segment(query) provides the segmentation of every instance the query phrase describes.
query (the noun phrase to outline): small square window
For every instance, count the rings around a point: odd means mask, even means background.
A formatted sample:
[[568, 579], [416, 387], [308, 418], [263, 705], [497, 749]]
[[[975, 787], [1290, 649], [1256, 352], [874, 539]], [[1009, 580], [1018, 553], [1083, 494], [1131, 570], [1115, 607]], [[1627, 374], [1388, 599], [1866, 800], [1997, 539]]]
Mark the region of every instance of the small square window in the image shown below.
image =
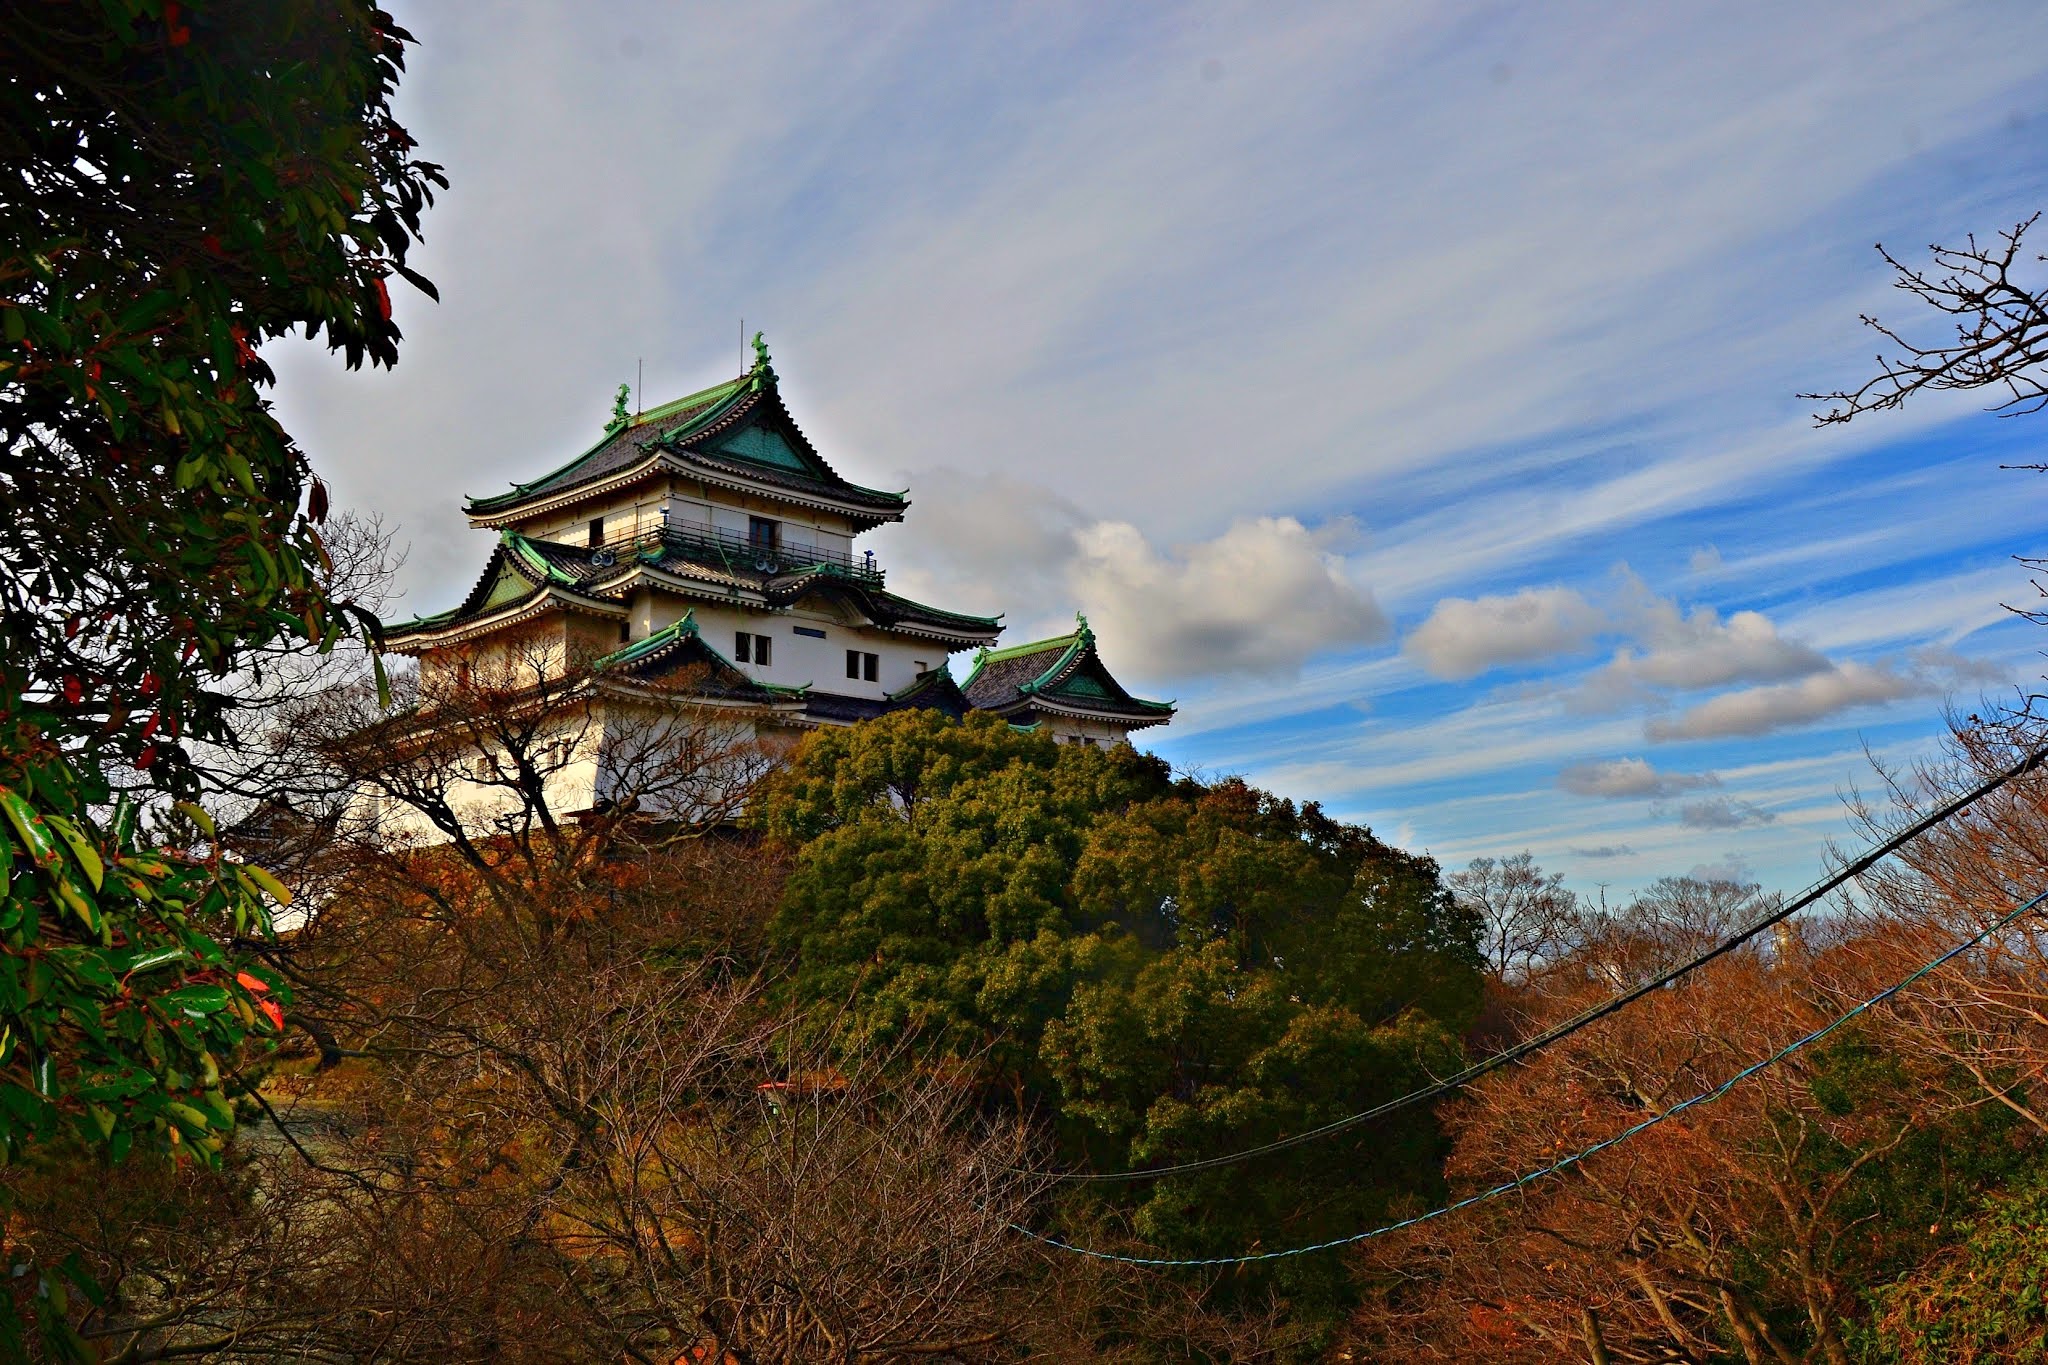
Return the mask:
[[772, 660], [772, 637], [764, 635], [754, 635], [753, 640], [754, 663], [759, 667], [770, 667]]
[[780, 523], [773, 519], [758, 517], [749, 517], [749, 543], [752, 548], [773, 551], [780, 547]]
[[751, 654], [750, 647], [754, 637], [749, 632], [738, 632], [736, 636], [735, 651], [735, 661], [741, 663], [751, 662]]
[[874, 683], [878, 677], [878, 656], [873, 653], [864, 653], [863, 658], [863, 680]]

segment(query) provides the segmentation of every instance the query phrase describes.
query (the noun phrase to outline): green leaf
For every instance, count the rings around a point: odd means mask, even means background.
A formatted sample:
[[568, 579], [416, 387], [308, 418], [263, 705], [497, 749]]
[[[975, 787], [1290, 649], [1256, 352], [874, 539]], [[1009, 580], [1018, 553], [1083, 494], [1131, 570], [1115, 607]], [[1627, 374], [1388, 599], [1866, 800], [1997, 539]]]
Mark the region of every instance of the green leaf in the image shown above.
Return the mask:
[[195, 1018], [217, 1012], [227, 1007], [231, 998], [229, 991], [220, 985], [201, 983], [178, 988], [154, 997], [156, 1003], [166, 1011], [182, 1013]]

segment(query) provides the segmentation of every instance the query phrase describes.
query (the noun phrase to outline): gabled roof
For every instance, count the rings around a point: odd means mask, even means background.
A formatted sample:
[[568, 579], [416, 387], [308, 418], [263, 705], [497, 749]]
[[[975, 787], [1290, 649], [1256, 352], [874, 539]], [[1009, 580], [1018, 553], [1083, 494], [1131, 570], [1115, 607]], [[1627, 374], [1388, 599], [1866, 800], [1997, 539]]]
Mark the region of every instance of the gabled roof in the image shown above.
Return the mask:
[[726, 700], [752, 700], [768, 703], [798, 700], [803, 690], [779, 687], [756, 681], [703, 639], [692, 611], [676, 622], [593, 662], [592, 669], [599, 675], [652, 683], [687, 671], [689, 693]]
[[1085, 618], [1077, 615], [1077, 630], [1067, 635], [980, 653], [962, 691], [972, 706], [1017, 720], [1037, 712], [1114, 720], [1136, 727], [1165, 722], [1174, 714], [1173, 703], [1136, 698], [1119, 684], [1100, 659], [1092, 631]]
[[807, 598], [822, 596], [842, 602], [876, 626], [937, 639], [958, 649], [993, 640], [1002, 631], [1001, 617], [986, 617], [940, 609], [887, 591], [879, 586], [879, 574], [831, 562], [760, 567], [744, 559], [708, 553], [696, 543], [667, 538], [624, 561], [607, 578], [593, 578], [593, 591], [607, 592], [638, 568], [667, 575], [671, 590], [686, 590], [680, 579], [710, 585], [713, 599], [729, 601], [734, 588], [758, 595], [758, 605], [772, 610], [793, 606]]
[[456, 608], [385, 626], [386, 646], [400, 652], [440, 642], [471, 623], [506, 624], [505, 615], [543, 606], [546, 599], [612, 617], [623, 612], [622, 599], [645, 569], [663, 576], [670, 591], [687, 591], [692, 584], [702, 584], [701, 596], [729, 602], [741, 591], [747, 603], [774, 611], [820, 595], [840, 601], [877, 627], [935, 640], [955, 651], [990, 641], [1001, 631], [1001, 620], [939, 609], [883, 590], [868, 571], [830, 563], [760, 569], [742, 559], [714, 566], [690, 545], [663, 541], [635, 553], [559, 544], [500, 529], [498, 544], [480, 577]]
[[410, 638], [441, 634], [470, 622], [496, 618], [551, 597], [567, 605], [607, 615], [619, 615], [624, 608], [585, 589], [602, 571], [589, 562], [587, 551], [534, 540], [506, 529], [477, 582], [456, 607], [437, 613], [384, 625], [385, 646], [403, 652]]
[[756, 363], [743, 375], [632, 417], [625, 412], [622, 399], [602, 438], [587, 451], [553, 471], [503, 494], [469, 500], [467, 511], [473, 521], [494, 526], [576, 497], [580, 491], [596, 492], [665, 466], [715, 481], [760, 488], [798, 500], [827, 503], [869, 526], [900, 519], [908, 503], [906, 495], [863, 487], [843, 479], [815, 449], [784, 406], [764, 342], [755, 335]]

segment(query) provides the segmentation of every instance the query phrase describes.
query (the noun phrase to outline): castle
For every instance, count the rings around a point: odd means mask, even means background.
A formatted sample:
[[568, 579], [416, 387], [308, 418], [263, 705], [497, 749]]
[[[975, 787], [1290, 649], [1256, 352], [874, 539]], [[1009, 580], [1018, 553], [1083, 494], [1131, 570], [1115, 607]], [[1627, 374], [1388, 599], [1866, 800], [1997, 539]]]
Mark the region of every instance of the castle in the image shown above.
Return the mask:
[[[612, 695], [614, 712], [665, 704], [715, 712], [767, 739], [925, 706], [957, 716], [979, 709], [1068, 743], [1109, 744], [1172, 718], [1172, 704], [1135, 698], [1105, 668], [1084, 618], [1069, 635], [996, 649], [1002, 621], [926, 605], [889, 592], [873, 551], [855, 548], [855, 536], [904, 519], [907, 495], [862, 487], [841, 477], [806, 438], [783, 403], [765, 344], [756, 334], [754, 363], [738, 378], [635, 415], [627, 413], [624, 388], [599, 442], [552, 473], [466, 505], [471, 526], [497, 531], [498, 544], [474, 588], [451, 610], [386, 626], [385, 648], [418, 658], [422, 696], [519, 654], [528, 669], [585, 676]], [[564, 810], [600, 801], [608, 781], [602, 737], [562, 774]], [[977, 651], [967, 680], [956, 684], [947, 660], [965, 650]]]

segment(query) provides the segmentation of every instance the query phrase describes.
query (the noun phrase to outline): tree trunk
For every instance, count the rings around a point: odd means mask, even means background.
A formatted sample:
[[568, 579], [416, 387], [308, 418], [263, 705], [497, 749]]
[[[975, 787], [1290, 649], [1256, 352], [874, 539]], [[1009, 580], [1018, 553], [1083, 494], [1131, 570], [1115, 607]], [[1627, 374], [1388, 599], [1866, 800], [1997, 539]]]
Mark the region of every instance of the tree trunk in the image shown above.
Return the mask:
[[1613, 1365], [1604, 1341], [1597, 1316], [1591, 1308], [1581, 1308], [1580, 1324], [1589, 1355], [1589, 1365]]
[[1640, 1261], [1630, 1260], [1628, 1264], [1629, 1272], [1646, 1296], [1658, 1318], [1672, 1338], [1678, 1359], [1686, 1365], [1693, 1365], [1694, 1357], [1689, 1344], [1689, 1336], [1677, 1319], [1668, 1300], [1652, 1279]]

